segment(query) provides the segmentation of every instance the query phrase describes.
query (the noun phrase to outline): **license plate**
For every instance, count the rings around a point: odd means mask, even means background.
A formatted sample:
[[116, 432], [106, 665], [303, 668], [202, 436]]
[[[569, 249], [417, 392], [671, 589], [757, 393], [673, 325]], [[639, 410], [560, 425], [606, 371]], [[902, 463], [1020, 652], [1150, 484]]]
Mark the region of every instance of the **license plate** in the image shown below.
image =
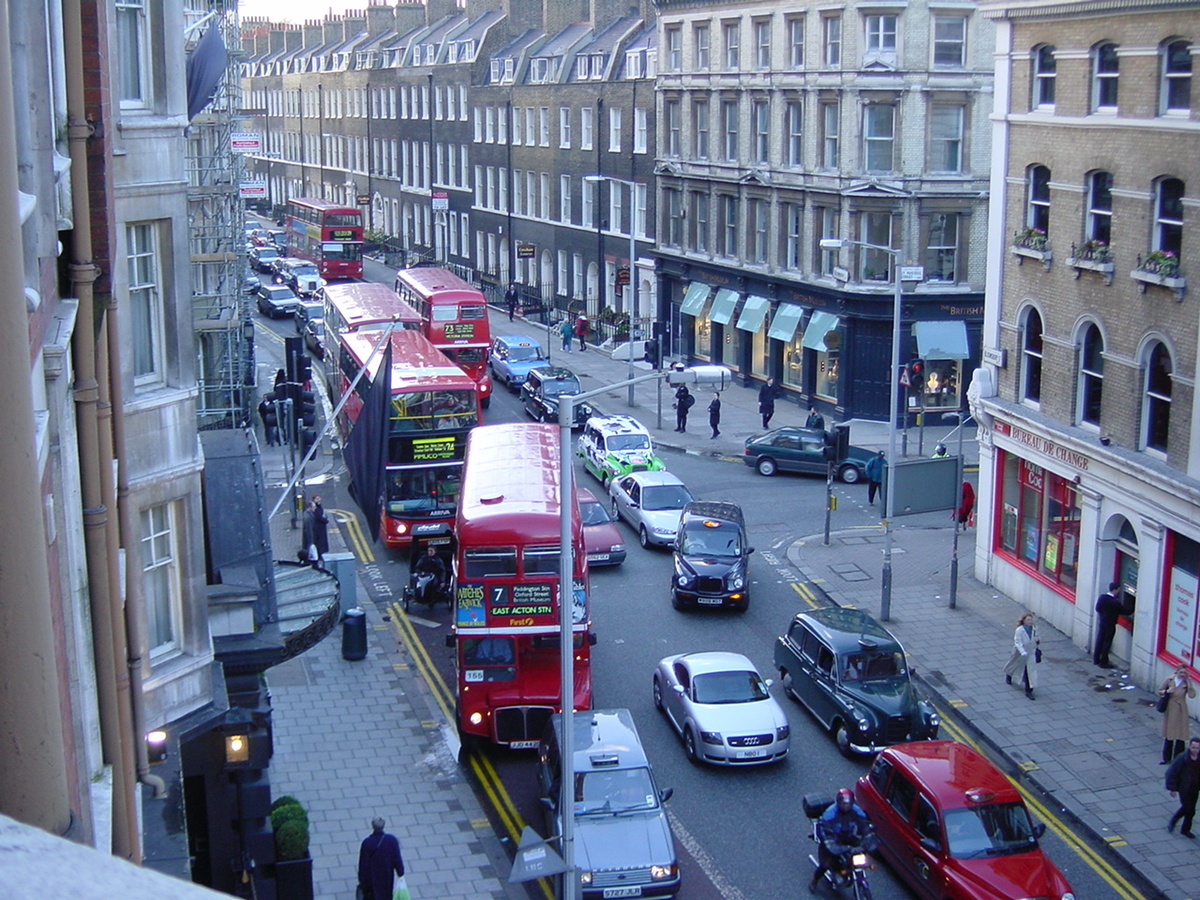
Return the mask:
[[609, 560], [610, 555], [606, 553], [600, 554], [593, 554], [588, 557], [589, 561], [596, 562], [601, 561], [605, 561]]
[[764, 750], [742, 750], [738, 752], [738, 758], [749, 759], [758, 758], [766, 754]]
[[723, 602], [723, 598], [709, 598], [701, 597], [697, 599], [697, 603], [701, 605], [722, 605]]
[[538, 741], [532, 740], [522, 740], [520, 741], [513, 741], [508, 744], [509, 747], [513, 749], [535, 749], [538, 745]]
[[641, 897], [642, 893], [641, 887], [633, 887], [607, 888], [603, 891], [603, 898], [618, 898]]

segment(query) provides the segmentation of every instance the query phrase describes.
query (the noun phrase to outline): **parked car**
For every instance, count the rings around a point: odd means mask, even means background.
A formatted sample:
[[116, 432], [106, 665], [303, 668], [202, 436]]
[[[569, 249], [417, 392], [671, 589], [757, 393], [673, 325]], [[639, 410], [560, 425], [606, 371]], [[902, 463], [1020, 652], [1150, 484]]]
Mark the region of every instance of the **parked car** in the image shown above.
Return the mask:
[[[578, 378], [568, 368], [546, 365], [530, 369], [522, 386], [520, 394], [526, 413], [537, 421], [557, 423], [559, 414], [559, 397], [580, 393], [581, 389]], [[592, 407], [585, 400], [574, 405], [574, 427], [582, 427], [592, 414]]]
[[680, 890], [681, 879], [672, 831], [663, 804], [672, 794], [671, 789], [659, 790], [630, 712], [626, 709], [575, 711], [572, 724], [572, 746], [565, 750], [559, 745], [560, 713], [551, 716], [539, 745], [537, 772], [541, 801], [546, 810], [546, 827], [549, 834], [562, 834], [562, 753], [572, 753], [574, 778], [574, 850], [584, 900], [604, 900], [615, 897], [661, 898], [675, 895]]
[[253, 292], [258, 310], [268, 317], [273, 318], [293, 314], [300, 300], [288, 285], [269, 283], [261, 283]]
[[252, 246], [248, 252], [248, 258], [252, 267], [259, 272], [268, 273], [272, 271], [272, 263], [281, 256], [275, 245], [265, 244]]
[[771, 681], [764, 681], [748, 658], [736, 652], [710, 651], [670, 656], [659, 661], [653, 679], [653, 697], [656, 708], [663, 712], [682, 740], [689, 760], [724, 765], [748, 765], [774, 762], [787, 758], [790, 742], [790, 731], [786, 714], [769, 692]]
[[934, 707], [913, 686], [904, 651], [898, 640], [872, 617], [858, 609], [830, 607], [798, 613], [775, 643], [774, 658], [785, 692], [805, 706], [818, 722], [832, 733], [843, 755], [874, 752], [897, 742], [936, 739], [940, 722]]
[[294, 322], [297, 334], [303, 337], [308, 320], [316, 318], [323, 318], [324, 307], [322, 303], [313, 300], [309, 298], [300, 298], [294, 313]]
[[489, 355], [489, 365], [496, 380], [515, 392], [522, 385], [529, 371], [534, 367], [546, 365], [549, 361], [545, 351], [534, 338], [523, 335], [498, 336], [494, 339]]
[[281, 229], [267, 229], [270, 241], [278, 249], [282, 252], [285, 248], [286, 244], [286, 232]]
[[277, 282], [286, 284], [294, 290], [299, 296], [308, 296], [313, 294], [325, 283], [314, 264], [306, 260], [294, 257], [280, 257], [271, 264]]
[[306, 319], [303, 335], [305, 346], [319, 359], [324, 359], [324, 327], [323, 318], [314, 318]]
[[1016, 786], [983, 755], [970, 746], [951, 740], [899, 744], [881, 752], [867, 773], [859, 779], [855, 798], [872, 819], [880, 841], [878, 851], [916, 896], [928, 900], [1014, 900], [1034, 897], [1052, 900], [1074, 900], [1073, 887], [1037, 843], [1046, 830], [1044, 824], [1034, 824]]
[[649, 472], [665, 470], [665, 464], [655, 453], [650, 432], [639, 421], [628, 415], [591, 416], [586, 422], [578, 444], [577, 452], [582, 457], [585, 468], [607, 486], [613, 478], [636, 472]]
[[674, 570], [671, 587], [673, 607], [677, 609], [700, 606], [727, 606], [745, 612], [749, 599], [748, 557], [755, 550], [748, 543], [742, 510], [737, 504], [723, 501], [693, 501], [686, 505], [681, 514], [679, 528], [674, 544]]
[[614, 517], [626, 520], [636, 532], [643, 547], [670, 545], [675, 540], [682, 510], [693, 498], [689, 490], [677, 476], [665, 471], [637, 472], [609, 481], [609, 490]]
[[[743, 462], [765, 476], [773, 475], [778, 471], [818, 474], [825, 475], [828, 465], [825, 453], [827, 432], [817, 429], [786, 426], [749, 438], [745, 442]], [[833, 439], [835, 473], [839, 479], [848, 484], [857, 483], [865, 479], [865, 466], [874, 453], [864, 448], [849, 445], [844, 435], [848, 436], [848, 431], [837, 429], [829, 433]]]
[[604, 504], [587, 488], [576, 488], [576, 495], [581, 513], [588, 563], [590, 567], [606, 565], [620, 565], [626, 559], [626, 549], [620, 530]]

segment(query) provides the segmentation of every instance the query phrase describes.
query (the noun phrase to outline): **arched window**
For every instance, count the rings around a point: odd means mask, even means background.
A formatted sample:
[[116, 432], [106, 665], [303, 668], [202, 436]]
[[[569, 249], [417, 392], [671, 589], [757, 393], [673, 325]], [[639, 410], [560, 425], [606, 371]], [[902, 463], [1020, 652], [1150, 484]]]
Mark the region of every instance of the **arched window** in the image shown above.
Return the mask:
[[1093, 97], [1092, 95], [1093, 110], [1115, 110], [1118, 104], [1119, 62], [1116, 43], [1101, 43], [1093, 49], [1092, 55]]
[[1173, 366], [1169, 351], [1163, 343], [1155, 342], [1150, 348], [1147, 358], [1145, 379], [1143, 444], [1145, 448], [1166, 453], [1168, 448]]
[[1180, 111], [1189, 112], [1192, 74], [1191, 44], [1185, 40], [1177, 40], [1162, 46], [1160, 52], [1161, 65], [1160, 104], [1160, 112]]
[[1035, 309], [1029, 308], [1026, 313], [1021, 334], [1021, 399], [1034, 403], [1039, 403], [1042, 374], [1043, 344], [1043, 327], [1041, 317]]
[[1093, 252], [1101, 248], [1106, 249], [1111, 242], [1112, 196], [1113, 177], [1110, 172], [1098, 171], [1089, 174], [1087, 178], [1088, 200], [1086, 238], [1089, 242], [1095, 242]]
[[1155, 200], [1154, 243], [1152, 249], [1178, 257], [1181, 251], [1182, 241], [1184, 182], [1176, 178], [1163, 178], [1155, 183]]
[[1080, 422], [1099, 426], [1102, 408], [1104, 341], [1099, 329], [1095, 324], [1089, 324], [1083, 335], [1080, 357], [1079, 380], [1078, 417]]
[[1056, 69], [1055, 48], [1050, 45], [1042, 45], [1034, 50], [1033, 85], [1033, 106], [1053, 106], [1055, 102], [1055, 91]]
[[1033, 165], [1027, 171], [1027, 227], [1048, 236], [1049, 228], [1050, 191], [1049, 186], [1051, 173], [1049, 168], [1043, 165]]

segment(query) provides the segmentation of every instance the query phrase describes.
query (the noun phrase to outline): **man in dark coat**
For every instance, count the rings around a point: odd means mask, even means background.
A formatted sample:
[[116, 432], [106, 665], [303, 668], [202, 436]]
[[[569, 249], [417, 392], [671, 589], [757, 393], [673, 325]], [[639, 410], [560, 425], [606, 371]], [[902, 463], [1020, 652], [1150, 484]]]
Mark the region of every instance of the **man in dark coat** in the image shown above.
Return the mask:
[[405, 870], [397, 837], [384, 832], [385, 820], [377, 816], [372, 822], [372, 833], [361, 843], [358, 867], [358, 883], [362, 886], [366, 900], [391, 900], [393, 894], [394, 876], [404, 877]]
[[870, 504], [874, 504], [876, 493], [880, 493], [885, 470], [885, 453], [881, 449], [876, 456], [871, 458], [866, 464], [865, 471], [868, 483], [868, 498]]
[[1093, 661], [1095, 665], [1105, 668], [1111, 668], [1109, 654], [1120, 615], [1124, 612], [1123, 604], [1116, 594], [1121, 584], [1115, 581], [1109, 584], [1108, 591], [1100, 595], [1095, 606], [1097, 615], [1098, 629], [1093, 654]]
[[[321, 495], [313, 495], [312, 501], [306, 511], [303, 526], [303, 537], [305, 549], [309, 551], [309, 561], [315, 566], [323, 564], [323, 560], [329, 549], [328, 532], [328, 517], [323, 508]], [[317, 558], [313, 559], [311, 551], [315, 546]]]
[[808, 414], [805, 425], [806, 428], [820, 430], [824, 430], [825, 422], [823, 416], [814, 409], [816, 408], [810, 405]]
[[760, 388], [758, 396], [759, 413], [762, 417], [762, 424], [764, 428], [768, 428], [775, 411], [775, 405], [778, 389], [774, 377], [768, 379]]
[[278, 419], [275, 407], [273, 393], [262, 394], [262, 399], [258, 407], [258, 413], [263, 424], [265, 440], [268, 446], [273, 446], [280, 442], [278, 432]]
[[686, 385], [680, 384], [676, 391], [674, 404], [676, 413], [677, 425], [674, 431], [682, 433], [686, 431], [688, 412], [695, 401]]
[[1179, 795], [1182, 806], [1172, 815], [1168, 825], [1168, 831], [1172, 833], [1182, 817], [1181, 834], [1188, 838], [1195, 839], [1191, 829], [1200, 792], [1200, 737], [1193, 737], [1189, 742], [1187, 750], [1176, 757], [1168, 767], [1165, 777], [1165, 786], [1172, 797]]
[[721, 411], [721, 400], [718, 392], [713, 392], [713, 398], [708, 406], [709, 422], [712, 432], [711, 439], [714, 439], [720, 435], [719, 427]]
[[516, 283], [512, 281], [506, 291], [504, 297], [508, 315], [509, 321], [513, 321], [514, 317], [519, 301], [518, 289]]

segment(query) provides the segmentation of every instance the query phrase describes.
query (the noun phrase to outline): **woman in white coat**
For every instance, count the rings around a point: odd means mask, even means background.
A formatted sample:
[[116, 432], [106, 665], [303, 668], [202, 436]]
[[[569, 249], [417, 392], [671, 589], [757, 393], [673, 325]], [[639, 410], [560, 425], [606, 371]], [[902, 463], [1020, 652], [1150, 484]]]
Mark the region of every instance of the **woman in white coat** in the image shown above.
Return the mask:
[[1012, 684], [1015, 676], [1020, 675], [1027, 699], [1034, 699], [1034, 689], [1038, 684], [1037, 673], [1040, 651], [1038, 647], [1040, 641], [1033, 614], [1027, 612], [1021, 616], [1015, 629], [1013, 641], [1014, 647], [1011, 655], [1004, 668], [1006, 684]]

